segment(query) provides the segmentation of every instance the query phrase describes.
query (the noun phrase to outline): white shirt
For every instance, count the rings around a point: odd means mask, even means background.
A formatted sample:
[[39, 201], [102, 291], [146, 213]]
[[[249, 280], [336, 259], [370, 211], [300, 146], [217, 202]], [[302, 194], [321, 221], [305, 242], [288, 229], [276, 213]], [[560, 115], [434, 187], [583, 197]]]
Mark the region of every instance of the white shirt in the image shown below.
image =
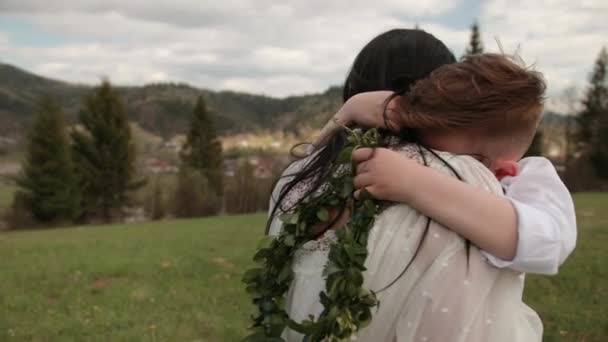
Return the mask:
[[540, 157], [530, 157], [522, 159], [519, 163], [519, 174], [514, 177], [506, 177], [500, 182], [505, 190], [505, 195], [511, 202], [516, 210], [518, 218], [518, 244], [515, 258], [510, 261], [500, 259], [486, 252], [481, 251], [487, 258], [490, 263], [500, 268], [508, 267], [522, 272], [544, 274], [556, 274], [559, 267], [574, 249], [576, 243], [577, 231], [575, 211], [571, 194], [559, 177], [554, 167], [548, 159]]

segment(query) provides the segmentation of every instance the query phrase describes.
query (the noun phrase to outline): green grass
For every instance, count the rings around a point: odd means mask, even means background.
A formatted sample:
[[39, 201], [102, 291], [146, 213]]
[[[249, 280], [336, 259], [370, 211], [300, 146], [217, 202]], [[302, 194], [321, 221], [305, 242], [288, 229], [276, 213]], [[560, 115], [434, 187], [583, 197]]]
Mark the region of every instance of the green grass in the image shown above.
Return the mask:
[[[169, 222], [0, 233], [0, 341], [237, 341], [245, 332], [250, 305], [240, 282], [240, 274], [247, 266], [264, 225], [264, 215], [240, 216]], [[525, 300], [542, 316], [545, 327], [545, 341], [607, 341], [608, 273], [608, 194], [582, 194], [575, 197], [579, 219], [579, 241], [577, 249], [562, 268], [558, 276], [527, 276]]]
[[543, 320], [545, 332], [544, 341], [608, 341], [608, 211], [608, 194], [591, 193], [575, 195], [578, 224], [578, 240], [576, 249], [566, 262], [561, 268], [558, 276], [548, 276], [528, 275], [526, 283], [524, 300], [538, 312]]
[[0, 234], [0, 341], [238, 341], [245, 331], [250, 307], [240, 282], [240, 273], [249, 262], [257, 241], [263, 230], [265, 218], [261, 215], [171, 222], [74, 228], [43, 231], [9, 232]]

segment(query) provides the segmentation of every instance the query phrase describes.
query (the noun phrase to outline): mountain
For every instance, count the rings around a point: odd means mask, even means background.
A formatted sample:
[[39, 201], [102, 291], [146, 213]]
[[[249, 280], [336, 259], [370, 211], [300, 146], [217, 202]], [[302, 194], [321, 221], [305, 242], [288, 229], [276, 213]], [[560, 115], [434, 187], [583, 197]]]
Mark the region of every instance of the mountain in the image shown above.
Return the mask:
[[[196, 88], [186, 84], [160, 83], [134, 87], [116, 87], [124, 99], [129, 115], [141, 128], [154, 134], [167, 138], [186, 131], [190, 115], [196, 99], [200, 94], [204, 95], [219, 133], [226, 134], [267, 130], [273, 131], [280, 130], [295, 132], [308, 127], [319, 128], [337, 111], [341, 103], [341, 88], [333, 87], [322, 93], [300, 96], [293, 96], [281, 99], [265, 96], [228, 91], [214, 91]], [[14, 135], [22, 132], [35, 113], [37, 100], [44, 96], [50, 96], [58, 101], [67, 113], [68, 120], [75, 121], [84, 95], [91, 90], [91, 86], [73, 84], [41, 77], [10, 65], [0, 63], [0, 135]], [[562, 145], [563, 128], [568, 117], [547, 110], [542, 125], [548, 131], [546, 136], [553, 144]]]
[[[279, 130], [296, 131], [304, 126], [319, 126], [329, 118], [341, 105], [341, 88], [333, 87], [322, 93], [302, 96], [293, 96], [282, 99], [229, 91], [214, 91], [193, 87], [186, 84], [166, 83], [158, 83], [135, 87], [115, 87], [123, 97], [130, 117], [144, 129], [164, 137], [168, 137], [185, 131], [196, 99], [199, 95], [204, 95], [219, 132], [224, 134], [265, 130]], [[0, 64], [0, 135], [13, 135], [17, 132], [22, 132], [35, 113], [37, 101], [44, 96], [50, 96], [60, 103], [66, 112], [69, 121], [75, 121], [81, 104], [81, 100], [93, 87], [74, 84], [42, 77], [7, 64]]]

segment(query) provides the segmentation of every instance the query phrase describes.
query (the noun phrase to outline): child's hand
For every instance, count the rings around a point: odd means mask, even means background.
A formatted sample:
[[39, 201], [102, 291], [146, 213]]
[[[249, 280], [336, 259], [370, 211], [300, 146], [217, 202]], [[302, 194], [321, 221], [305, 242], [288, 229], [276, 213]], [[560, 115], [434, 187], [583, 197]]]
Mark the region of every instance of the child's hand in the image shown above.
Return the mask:
[[423, 166], [399, 153], [385, 148], [360, 148], [353, 152], [352, 158], [357, 164], [357, 175], [354, 180], [354, 185], [356, 190], [354, 194], [355, 198], [359, 198], [362, 190], [364, 189], [373, 197], [377, 199], [398, 202], [408, 202], [408, 196], [412, 191], [413, 187], [410, 186], [414, 172], [418, 172]]
[[[345, 102], [338, 112], [334, 116], [323, 128], [318, 138], [311, 144], [315, 147], [324, 145], [328, 139], [345, 126], [354, 125], [366, 128], [387, 128], [384, 116], [385, 101], [393, 94], [391, 91], [376, 91], [372, 92], [361, 93], [353, 96]], [[398, 129], [400, 128], [398, 120], [398, 96], [388, 104], [387, 112], [389, 123], [393, 128]]]

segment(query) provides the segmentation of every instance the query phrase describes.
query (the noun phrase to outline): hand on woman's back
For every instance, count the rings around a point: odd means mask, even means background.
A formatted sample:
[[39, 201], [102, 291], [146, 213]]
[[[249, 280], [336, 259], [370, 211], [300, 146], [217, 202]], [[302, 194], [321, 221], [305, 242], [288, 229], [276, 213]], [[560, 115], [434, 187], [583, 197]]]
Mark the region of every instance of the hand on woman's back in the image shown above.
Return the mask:
[[353, 160], [358, 164], [357, 169], [357, 175], [354, 180], [355, 192], [355, 197], [358, 198], [363, 190], [367, 191], [373, 198], [395, 202], [408, 202], [408, 194], [410, 194], [411, 182], [407, 181], [415, 178], [411, 174], [424, 167], [406, 156], [398, 152], [384, 148], [362, 148], [353, 152]]
[[[317, 139], [313, 142], [313, 146], [323, 146], [334, 134], [345, 126], [353, 125], [365, 128], [386, 128], [385, 115], [384, 111], [386, 100], [394, 93], [390, 91], [375, 91], [371, 92], [360, 93], [349, 98], [332, 118], [322, 129]], [[394, 128], [399, 128], [398, 121], [398, 112], [395, 110], [398, 98], [395, 98], [389, 103], [386, 114], [390, 125]]]

